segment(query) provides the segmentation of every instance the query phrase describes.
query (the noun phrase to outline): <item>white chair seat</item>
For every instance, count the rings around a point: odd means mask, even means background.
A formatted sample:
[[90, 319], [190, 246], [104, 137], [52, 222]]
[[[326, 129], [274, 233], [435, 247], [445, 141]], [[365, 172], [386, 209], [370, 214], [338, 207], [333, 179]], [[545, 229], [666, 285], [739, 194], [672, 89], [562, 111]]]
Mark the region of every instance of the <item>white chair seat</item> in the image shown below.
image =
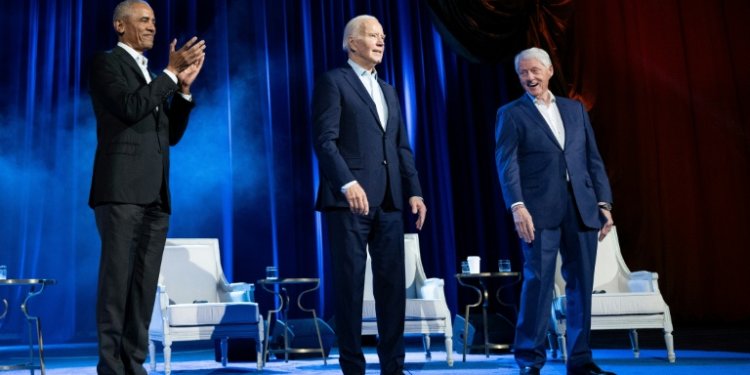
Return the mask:
[[[440, 314], [441, 306], [442, 302], [438, 300], [418, 299], [407, 299], [406, 304], [405, 320], [439, 320], [443, 321], [446, 318]], [[363, 301], [363, 321], [368, 322], [376, 322], [375, 301], [373, 300]]]
[[209, 325], [232, 324], [257, 324], [258, 306], [239, 302], [231, 303], [209, 303], [187, 304], [180, 304], [170, 305], [168, 309], [168, 317], [171, 326], [175, 327], [184, 326]]
[[[633, 314], [664, 314], [666, 304], [660, 294], [652, 293], [607, 293], [605, 294], [597, 294], [592, 300], [592, 316], [628, 315]], [[560, 313], [566, 314], [565, 298], [559, 298], [554, 300], [554, 310]]]

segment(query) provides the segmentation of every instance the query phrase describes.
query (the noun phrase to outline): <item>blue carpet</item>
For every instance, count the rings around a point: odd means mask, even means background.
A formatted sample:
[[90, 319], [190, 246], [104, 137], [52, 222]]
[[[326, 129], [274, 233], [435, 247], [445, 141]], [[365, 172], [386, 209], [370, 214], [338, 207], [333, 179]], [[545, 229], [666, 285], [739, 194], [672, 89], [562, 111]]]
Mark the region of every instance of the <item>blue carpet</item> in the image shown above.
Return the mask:
[[[634, 358], [630, 349], [594, 349], [594, 355], [597, 362], [602, 368], [624, 375], [656, 374], [661, 375], [750, 374], [750, 353], [690, 350], [677, 350], [677, 363], [667, 363], [665, 349], [642, 349], [640, 358]], [[244, 362], [230, 363], [228, 367], [222, 368], [220, 363], [214, 362], [214, 350], [206, 348], [178, 348], [173, 351], [172, 373], [176, 375], [201, 375], [280, 374], [340, 374], [335, 348], [325, 366], [321, 359], [304, 359], [290, 360], [287, 364], [282, 360], [271, 360], [261, 373], [257, 371], [254, 362]], [[460, 354], [454, 353], [454, 367], [448, 367], [445, 358], [445, 354], [440, 347], [434, 347], [432, 360], [427, 361], [419, 347], [409, 347], [406, 359], [406, 373], [427, 375], [450, 374], [465, 375], [488, 374], [517, 374], [518, 370], [511, 354], [491, 354], [489, 358], [479, 354], [467, 355], [467, 361], [462, 363]], [[46, 348], [47, 373], [51, 375], [78, 375], [95, 374], [96, 352], [92, 345], [59, 345]], [[0, 348], [0, 364], [23, 362], [28, 354], [18, 347], [10, 348]], [[559, 360], [550, 359], [542, 371], [542, 375], [565, 375], [565, 365]], [[367, 375], [380, 374], [376, 355], [372, 348], [368, 348], [366, 356], [368, 362]], [[9, 375], [27, 375], [29, 370], [2, 372]], [[157, 373], [163, 373], [163, 359], [158, 355]]]

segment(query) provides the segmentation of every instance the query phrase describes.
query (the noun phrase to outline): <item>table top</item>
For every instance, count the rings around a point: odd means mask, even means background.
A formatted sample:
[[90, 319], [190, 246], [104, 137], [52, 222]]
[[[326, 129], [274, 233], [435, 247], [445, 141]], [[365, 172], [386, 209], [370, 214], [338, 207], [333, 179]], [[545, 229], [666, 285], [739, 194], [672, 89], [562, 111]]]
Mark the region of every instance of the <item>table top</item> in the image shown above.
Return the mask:
[[0, 279], [0, 286], [3, 285], [51, 285], [56, 284], [56, 279]]
[[484, 272], [480, 273], [467, 273], [469, 274], [462, 273], [458, 273], [454, 275], [458, 279], [476, 279], [489, 278], [512, 277], [516, 277], [521, 274], [518, 272]]
[[319, 283], [319, 278], [280, 278], [278, 279], [261, 279], [257, 281], [257, 284], [278, 285], [285, 285], [302, 284]]

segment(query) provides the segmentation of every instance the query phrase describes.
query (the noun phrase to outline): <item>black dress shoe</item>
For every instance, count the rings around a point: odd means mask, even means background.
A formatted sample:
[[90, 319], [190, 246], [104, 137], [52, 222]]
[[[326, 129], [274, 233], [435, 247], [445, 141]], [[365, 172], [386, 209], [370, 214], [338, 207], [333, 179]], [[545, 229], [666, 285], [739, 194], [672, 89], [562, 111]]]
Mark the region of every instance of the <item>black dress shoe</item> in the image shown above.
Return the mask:
[[523, 366], [525, 367], [520, 368], [519, 374], [522, 375], [539, 375], [540, 373], [540, 369], [533, 367], [527, 366]]
[[617, 375], [613, 372], [607, 371], [601, 369], [594, 363], [589, 363], [581, 367], [574, 369], [569, 369], [567, 373], [569, 375]]

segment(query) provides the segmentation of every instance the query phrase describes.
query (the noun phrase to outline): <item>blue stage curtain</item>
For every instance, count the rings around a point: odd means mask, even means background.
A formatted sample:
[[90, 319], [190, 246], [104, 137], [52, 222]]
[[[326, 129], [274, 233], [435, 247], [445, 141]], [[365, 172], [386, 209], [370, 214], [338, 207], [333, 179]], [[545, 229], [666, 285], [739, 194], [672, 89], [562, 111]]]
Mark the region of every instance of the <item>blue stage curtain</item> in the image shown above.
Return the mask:
[[[519, 92], [508, 67], [472, 64], [452, 53], [433, 26], [426, 3], [413, 1], [336, 1], [330, 0], [182, 1], [153, 1], [158, 27], [155, 48], [148, 53], [150, 69], [157, 72], [167, 64], [169, 40], [176, 37], [181, 43], [196, 34], [208, 41], [206, 64], [193, 89], [197, 105], [183, 141], [173, 149], [171, 182], [174, 205], [169, 237], [219, 237], [224, 265], [229, 280], [252, 282], [263, 277], [265, 266], [276, 264], [282, 277], [321, 277], [323, 293], [313, 302], [326, 320], [333, 311], [328, 254], [324, 250], [320, 216], [313, 209], [318, 175], [311, 143], [310, 101], [315, 78], [327, 70], [345, 64], [346, 57], [340, 46], [345, 21], [364, 12], [379, 17], [387, 35], [385, 60], [377, 69], [399, 92], [429, 211], [426, 226], [420, 234], [424, 266], [428, 276], [444, 278], [450, 307], [455, 313], [459, 298], [454, 276], [461, 258], [478, 254], [489, 271], [500, 256], [521, 264], [499, 192], [494, 164], [494, 110]], [[0, 59], [0, 89], [4, 96], [0, 108], [0, 222], [0, 264], [7, 264], [10, 278], [47, 277], [59, 282], [30, 304], [31, 311], [42, 316], [47, 343], [96, 340], [94, 311], [100, 243], [87, 199], [96, 140], [96, 126], [88, 94], [88, 64], [94, 51], [110, 49], [117, 43], [110, 19], [117, 0], [31, 0], [5, 4], [0, 17], [0, 32], [8, 37]], [[12, 310], [4, 323], [0, 343], [21, 343], [26, 340], [20, 312]], [[2, 289], [0, 296], [20, 305], [23, 296], [20, 290]], [[260, 290], [256, 295], [265, 309], [275, 303]], [[413, 231], [415, 218], [407, 213], [407, 231]], [[506, 89], [509, 73], [511, 92]]]

